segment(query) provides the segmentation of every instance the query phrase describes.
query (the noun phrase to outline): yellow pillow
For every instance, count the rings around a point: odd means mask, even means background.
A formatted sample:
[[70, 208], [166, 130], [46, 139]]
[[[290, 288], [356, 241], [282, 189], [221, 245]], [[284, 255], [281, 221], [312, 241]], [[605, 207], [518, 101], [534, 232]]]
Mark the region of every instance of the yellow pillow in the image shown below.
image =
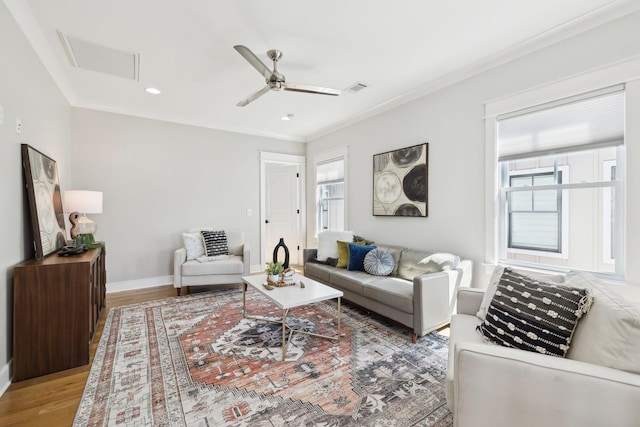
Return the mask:
[[349, 261], [349, 243], [360, 245], [364, 245], [367, 241], [355, 241], [353, 242], [337, 241], [338, 247], [338, 261], [336, 267], [341, 268], [347, 268]]

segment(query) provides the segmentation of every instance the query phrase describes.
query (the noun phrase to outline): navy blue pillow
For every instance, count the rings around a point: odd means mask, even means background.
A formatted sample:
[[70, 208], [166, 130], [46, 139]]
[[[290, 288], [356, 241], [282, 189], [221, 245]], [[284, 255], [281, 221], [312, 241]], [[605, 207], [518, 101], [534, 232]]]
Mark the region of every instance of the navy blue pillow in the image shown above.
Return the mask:
[[349, 243], [349, 260], [347, 269], [351, 271], [364, 271], [364, 259], [368, 252], [376, 248], [376, 246], [372, 246], [358, 245]]

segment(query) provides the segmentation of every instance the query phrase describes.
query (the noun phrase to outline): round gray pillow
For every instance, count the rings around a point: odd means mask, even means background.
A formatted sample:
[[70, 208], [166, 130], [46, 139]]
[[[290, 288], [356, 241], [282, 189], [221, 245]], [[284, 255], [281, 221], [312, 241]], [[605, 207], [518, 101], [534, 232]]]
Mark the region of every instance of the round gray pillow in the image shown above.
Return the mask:
[[376, 248], [367, 253], [364, 259], [364, 268], [367, 273], [378, 276], [388, 276], [393, 270], [395, 265], [395, 261], [392, 255], [387, 250]]

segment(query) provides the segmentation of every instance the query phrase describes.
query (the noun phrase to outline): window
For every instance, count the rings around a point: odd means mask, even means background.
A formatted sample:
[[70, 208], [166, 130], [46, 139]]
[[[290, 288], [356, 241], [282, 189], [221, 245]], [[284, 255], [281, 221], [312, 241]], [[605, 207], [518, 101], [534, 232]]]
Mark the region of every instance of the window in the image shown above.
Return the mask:
[[340, 231], [344, 230], [345, 224], [345, 162], [344, 158], [339, 158], [316, 164], [316, 234], [321, 231], [328, 230]]
[[575, 269], [622, 275], [624, 258], [616, 255], [622, 252], [624, 197], [624, 176], [619, 165], [624, 164], [624, 87], [618, 86], [498, 116], [496, 121], [498, 160], [497, 164], [499, 188], [497, 224], [497, 255], [500, 261], [507, 264], [562, 270]]
[[[533, 250], [562, 253], [562, 192], [557, 190], [538, 190], [536, 191], [521, 191], [508, 193], [508, 249], [518, 249]], [[553, 172], [546, 172], [542, 173], [511, 174], [509, 178], [509, 188], [530, 188], [545, 185], [552, 185], [561, 182], [562, 171], [557, 174], [557, 181]]]

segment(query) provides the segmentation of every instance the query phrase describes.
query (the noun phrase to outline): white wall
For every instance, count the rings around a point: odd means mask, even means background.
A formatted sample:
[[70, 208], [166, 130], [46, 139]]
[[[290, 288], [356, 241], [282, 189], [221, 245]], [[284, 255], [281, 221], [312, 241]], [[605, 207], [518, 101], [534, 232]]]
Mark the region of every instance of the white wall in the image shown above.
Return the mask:
[[[103, 214], [90, 215], [98, 224], [97, 239], [106, 241], [107, 250], [107, 283], [135, 281], [143, 279], [156, 278], [160, 281], [173, 274], [173, 253], [182, 243], [181, 233], [191, 227], [205, 226], [244, 230], [246, 239], [252, 247], [252, 265], [259, 265], [260, 225], [260, 170], [259, 151], [304, 155], [305, 144], [201, 128], [84, 109], [72, 108], [73, 172], [73, 188], [103, 191], [104, 201]], [[252, 209], [252, 216], [246, 216], [247, 209]]]
[[[453, 252], [474, 261], [474, 286], [484, 286], [484, 271], [480, 266], [485, 260], [485, 149], [484, 104], [488, 101], [552, 82], [640, 54], [640, 37], [637, 29], [640, 25], [640, 13], [636, 13], [498, 67], [407, 104], [310, 142], [307, 149], [308, 159], [322, 151], [349, 146], [348, 185], [348, 228], [365, 237], [376, 241], [432, 250]], [[428, 218], [372, 217], [372, 158], [374, 154], [418, 144], [429, 141], [429, 169]], [[640, 253], [640, 240], [630, 235], [640, 229], [640, 200], [628, 191], [627, 228], [628, 282], [640, 283], [640, 267], [632, 266], [631, 255]], [[627, 161], [630, 166], [640, 161], [638, 130], [627, 130]], [[628, 181], [638, 180], [638, 175], [628, 167]], [[314, 227], [314, 219], [311, 214], [308, 219], [309, 237]], [[313, 213], [314, 199], [308, 197], [308, 211]], [[313, 180], [308, 179], [308, 194], [313, 194]], [[628, 98], [627, 103], [638, 104], [638, 100]], [[312, 238], [308, 240], [309, 247], [316, 245]]]
[[[8, 384], [12, 345], [13, 285], [13, 266], [23, 261], [34, 257], [27, 202], [22, 170], [20, 144], [27, 143], [57, 161], [58, 172], [62, 189], [67, 189], [70, 182], [70, 107], [45, 70], [4, 5], [0, 3], [0, 96], [0, 102], [3, 112], [3, 121], [0, 125], [0, 179], [2, 186], [0, 193], [0, 223], [4, 224], [0, 241], [0, 290], [0, 395]], [[18, 117], [22, 123], [22, 135], [17, 135], [15, 127]]]

